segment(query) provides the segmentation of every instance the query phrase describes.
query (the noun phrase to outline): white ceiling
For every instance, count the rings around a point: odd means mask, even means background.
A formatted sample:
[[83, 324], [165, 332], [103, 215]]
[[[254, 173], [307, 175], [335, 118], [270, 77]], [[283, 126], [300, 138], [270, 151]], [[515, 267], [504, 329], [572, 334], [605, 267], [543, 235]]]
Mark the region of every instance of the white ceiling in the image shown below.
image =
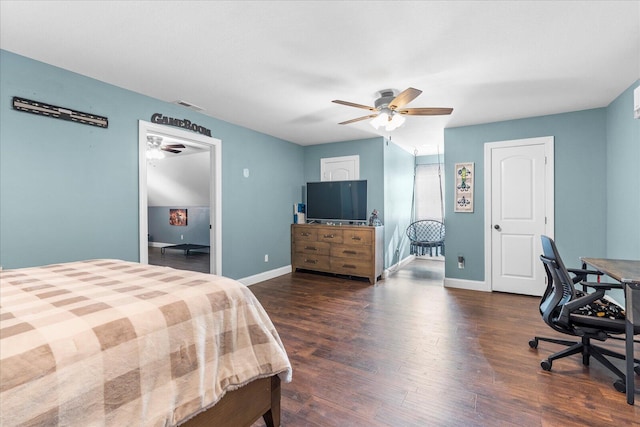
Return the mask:
[[0, 1], [0, 48], [169, 102], [183, 100], [203, 108], [205, 114], [302, 145], [368, 138], [389, 133], [375, 131], [366, 121], [340, 126], [339, 122], [366, 115], [367, 111], [331, 103], [334, 98], [371, 106], [379, 89], [416, 87], [424, 92], [407, 107], [454, 107], [452, 116], [408, 117], [404, 126], [390, 133], [393, 142], [422, 155], [442, 148], [444, 128], [604, 107], [640, 77], [640, 1], [248, 1]]

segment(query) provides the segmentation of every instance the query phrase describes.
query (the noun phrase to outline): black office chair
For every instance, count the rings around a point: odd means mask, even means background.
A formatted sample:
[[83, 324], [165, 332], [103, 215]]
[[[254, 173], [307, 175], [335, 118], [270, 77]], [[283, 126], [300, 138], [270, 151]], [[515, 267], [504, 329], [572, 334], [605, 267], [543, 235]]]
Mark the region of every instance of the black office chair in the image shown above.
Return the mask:
[[[598, 283], [586, 282], [587, 275], [592, 274], [602, 275], [601, 272], [578, 269], [567, 269], [563, 263], [553, 240], [546, 236], [541, 236], [543, 253], [540, 257], [544, 265], [547, 276], [547, 287], [540, 304], [540, 311], [544, 320], [552, 329], [565, 334], [580, 337], [580, 342], [535, 336], [529, 343], [530, 348], [537, 348], [539, 341], [549, 342], [563, 345], [567, 348], [553, 354], [541, 362], [541, 368], [550, 372], [554, 360], [581, 353], [583, 364], [588, 366], [591, 355], [619, 378], [614, 383], [615, 389], [625, 393], [625, 374], [608, 360], [607, 357], [625, 360], [625, 355], [591, 343], [592, 339], [603, 341], [610, 339], [624, 340], [625, 324], [624, 310], [604, 298], [606, 290], [617, 288], [622, 289], [623, 285], [615, 283]], [[579, 283], [585, 291], [577, 290], [574, 286]], [[640, 368], [637, 364], [634, 371], [640, 376]], [[640, 327], [636, 326], [635, 334], [640, 333]], [[589, 288], [594, 289], [592, 293], [585, 292]], [[634, 363], [640, 363], [639, 359], [634, 359]], [[571, 271], [575, 277], [570, 276]]]

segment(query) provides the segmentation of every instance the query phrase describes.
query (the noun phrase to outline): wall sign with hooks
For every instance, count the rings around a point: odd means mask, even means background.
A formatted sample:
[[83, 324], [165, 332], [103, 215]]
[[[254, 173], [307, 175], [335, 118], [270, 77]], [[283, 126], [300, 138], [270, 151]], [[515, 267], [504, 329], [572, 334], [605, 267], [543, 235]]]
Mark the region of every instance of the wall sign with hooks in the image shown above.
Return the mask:
[[21, 111], [68, 121], [104, 128], [108, 128], [108, 118], [88, 113], [73, 110], [41, 102], [14, 96], [12, 105], [15, 110]]

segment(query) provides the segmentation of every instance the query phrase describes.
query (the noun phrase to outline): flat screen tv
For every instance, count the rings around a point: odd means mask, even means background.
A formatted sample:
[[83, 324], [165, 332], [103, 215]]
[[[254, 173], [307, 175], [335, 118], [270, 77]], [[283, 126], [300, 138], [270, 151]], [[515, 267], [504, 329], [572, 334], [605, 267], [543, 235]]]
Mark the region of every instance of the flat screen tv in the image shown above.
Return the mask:
[[307, 219], [311, 221], [339, 221], [358, 222], [367, 220], [367, 180], [349, 180], [347, 181], [337, 181], [309, 182], [306, 189], [307, 195], [307, 203], [306, 208]]

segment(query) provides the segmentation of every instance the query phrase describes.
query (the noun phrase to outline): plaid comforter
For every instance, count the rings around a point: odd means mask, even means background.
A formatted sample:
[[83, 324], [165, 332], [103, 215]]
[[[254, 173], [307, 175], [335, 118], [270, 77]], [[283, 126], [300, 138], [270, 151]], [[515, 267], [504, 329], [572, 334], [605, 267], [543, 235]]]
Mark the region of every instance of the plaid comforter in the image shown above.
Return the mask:
[[225, 393], [258, 378], [278, 373], [285, 382], [291, 381], [291, 366], [278, 334], [263, 308], [248, 288], [229, 278], [115, 260], [92, 260], [0, 272], [0, 425], [6, 427], [19, 425], [112, 426], [159, 426], [176, 425], [215, 404]]

